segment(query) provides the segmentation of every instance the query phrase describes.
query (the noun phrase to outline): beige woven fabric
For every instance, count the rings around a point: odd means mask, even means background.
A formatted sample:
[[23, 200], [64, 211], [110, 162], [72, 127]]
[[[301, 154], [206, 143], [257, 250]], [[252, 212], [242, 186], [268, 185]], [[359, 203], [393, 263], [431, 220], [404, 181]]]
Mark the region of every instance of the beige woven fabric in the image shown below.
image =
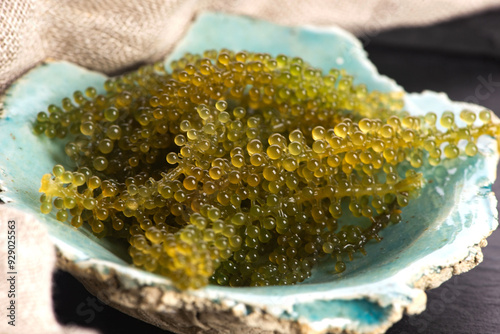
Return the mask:
[[89, 68], [108, 73], [112, 73], [140, 63], [158, 60], [168, 52], [196, 14], [203, 10], [217, 10], [254, 16], [289, 25], [301, 24], [330, 25], [334, 24], [356, 33], [372, 32], [397, 26], [423, 25], [490, 8], [500, 5], [500, 0], [415, 0], [411, 1], [387, 0], [316, 0], [273, 0], [126, 0], [0, 0], [0, 93], [18, 76], [44, 59], [51, 58], [68, 60]]
[[[6, 207], [0, 204], [0, 303], [1, 307], [0, 334], [95, 334], [95, 331], [72, 326], [66, 327], [60, 325], [55, 318], [52, 305], [51, 285], [52, 275], [56, 261], [55, 250], [44, 226], [32, 217]], [[15, 235], [16, 246], [15, 255], [14, 275], [6, 274], [12, 271], [8, 266], [8, 256], [7, 251], [8, 241], [9, 221], [15, 221]], [[15, 321], [13, 326], [8, 323], [12, 318], [5, 317], [11, 313], [6, 309], [10, 304], [9, 291], [15, 294]], [[15, 280], [7, 281], [11, 276], [15, 276]], [[11, 283], [15, 284], [13, 289]]]

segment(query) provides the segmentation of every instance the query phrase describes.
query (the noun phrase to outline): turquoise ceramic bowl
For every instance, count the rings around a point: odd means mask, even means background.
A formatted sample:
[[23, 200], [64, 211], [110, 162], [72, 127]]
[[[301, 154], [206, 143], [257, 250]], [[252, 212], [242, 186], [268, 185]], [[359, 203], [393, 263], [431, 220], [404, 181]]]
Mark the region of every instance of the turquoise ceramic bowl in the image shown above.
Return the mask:
[[[463, 157], [434, 168], [428, 166], [421, 169], [428, 181], [422, 192], [403, 212], [403, 222], [382, 232], [383, 242], [368, 244], [366, 256], [356, 255], [343, 274], [333, 274], [333, 263], [326, 261], [315, 269], [311, 278], [299, 285], [252, 288], [236, 288], [209, 286], [201, 290], [178, 292], [168, 279], [135, 268], [131, 265], [124, 246], [105, 239], [100, 240], [84, 229], [76, 230], [69, 225], [57, 222], [54, 215], [42, 215], [39, 211], [39, 194], [40, 178], [59, 162], [71, 168], [71, 162], [64, 156], [61, 143], [32, 135], [31, 126], [36, 114], [50, 104], [59, 104], [62, 98], [88, 86], [101, 87], [107, 77], [66, 62], [49, 62], [32, 70], [16, 82], [4, 96], [3, 117], [0, 121], [0, 175], [3, 191], [0, 195], [6, 205], [36, 216], [48, 229], [52, 240], [59, 251], [61, 266], [75, 275], [102, 300], [126, 312], [163, 328], [180, 333], [318, 333], [335, 332], [382, 333], [405, 313], [419, 313], [425, 309], [425, 289], [437, 286], [450, 277], [475, 266], [482, 258], [480, 247], [486, 238], [497, 226], [496, 200], [490, 188], [495, 179], [498, 159], [495, 140], [483, 137], [480, 143], [480, 154], [473, 158]], [[365, 83], [370, 90], [391, 91], [403, 89], [392, 80], [379, 74], [369, 61], [358, 39], [338, 28], [284, 27], [248, 18], [209, 13], [199, 16], [166, 61], [181, 57], [186, 52], [196, 53], [208, 49], [224, 48], [300, 56], [309, 63], [326, 71], [333, 67], [343, 68], [354, 75], [356, 83]], [[448, 109], [456, 113], [465, 108], [479, 112], [480, 107], [451, 101], [443, 93], [426, 92], [419, 94], [405, 94], [406, 109], [416, 116], [432, 110], [439, 114]]]

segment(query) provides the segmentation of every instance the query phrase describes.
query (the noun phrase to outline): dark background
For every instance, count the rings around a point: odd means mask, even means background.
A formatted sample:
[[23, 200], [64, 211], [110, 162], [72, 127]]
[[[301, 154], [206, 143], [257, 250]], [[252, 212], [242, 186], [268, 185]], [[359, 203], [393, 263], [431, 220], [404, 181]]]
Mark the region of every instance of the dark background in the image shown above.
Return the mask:
[[[373, 62], [381, 73], [393, 78], [409, 92], [419, 92], [426, 89], [446, 92], [452, 100], [474, 102], [489, 108], [500, 116], [500, 10], [482, 13], [424, 28], [399, 29], [359, 36]], [[484, 250], [484, 262], [470, 272], [454, 277], [437, 288], [428, 292], [427, 311], [417, 316], [405, 316], [389, 330], [387, 334], [432, 333], [482, 333], [500, 334], [500, 231], [496, 231], [488, 239], [489, 244]], [[61, 323], [93, 328], [103, 333], [168, 333], [104, 305], [86, 291], [81, 284], [70, 275], [58, 270], [54, 275], [53, 295], [56, 315]], [[95, 301], [97, 311], [94, 317], [78, 311], [78, 307]], [[498, 198], [500, 194], [500, 182], [496, 182], [493, 188]]]

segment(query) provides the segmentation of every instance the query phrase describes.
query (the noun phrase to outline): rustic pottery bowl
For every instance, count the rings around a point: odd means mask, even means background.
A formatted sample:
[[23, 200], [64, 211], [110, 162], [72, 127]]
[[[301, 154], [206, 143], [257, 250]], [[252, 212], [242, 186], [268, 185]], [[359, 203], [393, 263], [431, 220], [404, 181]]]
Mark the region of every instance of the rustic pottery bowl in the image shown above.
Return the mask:
[[[482, 260], [481, 246], [485, 246], [485, 239], [497, 226], [496, 200], [490, 186], [495, 181], [498, 158], [496, 140], [483, 137], [479, 144], [480, 153], [474, 157], [461, 157], [437, 167], [424, 166], [421, 170], [428, 181], [417, 199], [404, 209], [402, 223], [382, 231], [383, 241], [367, 244], [367, 256], [356, 255], [343, 274], [333, 274], [333, 263], [326, 261], [314, 269], [312, 277], [299, 285], [250, 288], [236, 288], [209, 286], [200, 290], [179, 292], [168, 279], [133, 267], [124, 246], [111, 240], [98, 239], [85, 229], [76, 230], [68, 224], [59, 223], [53, 215], [42, 215], [39, 211], [39, 179], [57, 163], [72, 166], [64, 154], [61, 143], [33, 135], [31, 125], [37, 113], [51, 103], [59, 104], [62, 98], [88, 86], [101, 87], [107, 77], [66, 62], [48, 62], [32, 70], [15, 82], [3, 98], [3, 110], [0, 122], [0, 175], [3, 191], [0, 198], [6, 205], [34, 215], [45, 224], [58, 251], [60, 267], [72, 273], [93, 293], [103, 301], [133, 316], [165, 329], [178, 333], [382, 333], [405, 314], [421, 313], [425, 308], [426, 298], [425, 289], [436, 287], [453, 275], [471, 269]], [[365, 83], [370, 90], [391, 91], [403, 89], [392, 80], [379, 74], [367, 57], [358, 39], [338, 28], [284, 27], [250, 18], [208, 13], [199, 16], [166, 61], [178, 58], [185, 53], [224, 48], [300, 56], [314, 66], [327, 70], [332, 67], [343, 68], [354, 75], [356, 83]], [[432, 110], [438, 114], [448, 109], [456, 113], [465, 108], [479, 112], [479, 106], [450, 101], [445, 94], [426, 91], [420, 94], [405, 94], [406, 110], [417, 116]]]

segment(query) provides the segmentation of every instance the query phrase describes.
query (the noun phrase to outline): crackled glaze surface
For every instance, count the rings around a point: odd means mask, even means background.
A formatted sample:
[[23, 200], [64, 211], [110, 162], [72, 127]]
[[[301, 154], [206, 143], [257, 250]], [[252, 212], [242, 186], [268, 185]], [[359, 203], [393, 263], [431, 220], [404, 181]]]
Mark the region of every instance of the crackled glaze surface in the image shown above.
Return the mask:
[[[0, 177], [4, 191], [0, 195], [8, 205], [37, 216], [48, 228], [51, 236], [60, 253], [61, 265], [81, 279], [88, 288], [119, 309], [166, 329], [181, 333], [208, 332], [219, 333], [239, 331], [249, 333], [269, 331], [297, 333], [350, 332], [369, 333], [383, 332], [405, 312], [421, 312], [425, 306], [424, 288], [436, 286], [456, 273], [473, 268], [482, 258], [479, 245], [497, 226], [496, 200], [490, 188], [495, 178], [498, 158], [495, 140], [484, 138], [480, 144], [480, 154], [472, 158], [463, 157], [434, 168], [426, 167], [422, 169], [428, 181], [420, 196], [403, 211], [403, 222], [382, 232], [384, 241], [367, 245], [368, 256], [356, 255], [357, 260], [347, 264], [347, 270], [341, 275], [333, 275], [333, 263], [326, 261], [316, 268], [311, 278], [299, 285], [261, 288], [232, 288], [212, 286], [197, 291], [177, 292], [165, 278], [130, 267], [124, 246], [108, 240], [99, 240], [86, 230], [77, 230], [39, 213], [39, 188], [41, 176], [58, 163], [68, 163], [58, 142], [33, 136], [30, 125], [37, 112], [77, 90], [90, 86], [101, 87], [106, 77], [65, 62], [51, 62], [32, 70], [11, 87], [4, 98], [3, 117], [0, 121]], [[355, 76], [357, 83], [365, 82], [369, 89], [387, 90], [403, 90], [394, 81], [378, 74], [355, 37], [339, 29], [291, 28], [251, 19], [220, 14], [204, 14], [198, 18], [167, 60], [178, 58], [185, 52], [201, 52], [206, 49], [227, 48], [299, 56], [315, 66], [327, 70], [333, 67], [344, 68]], [[479, 112], [480, 107], [450, 101], [444, 94], [425, 92], [421, 94], [406, 94], [406, 109], [413, 114], [422, 114], [431, 110], [439, 114], [446, 110], [457, 112], [466, 107]]]

